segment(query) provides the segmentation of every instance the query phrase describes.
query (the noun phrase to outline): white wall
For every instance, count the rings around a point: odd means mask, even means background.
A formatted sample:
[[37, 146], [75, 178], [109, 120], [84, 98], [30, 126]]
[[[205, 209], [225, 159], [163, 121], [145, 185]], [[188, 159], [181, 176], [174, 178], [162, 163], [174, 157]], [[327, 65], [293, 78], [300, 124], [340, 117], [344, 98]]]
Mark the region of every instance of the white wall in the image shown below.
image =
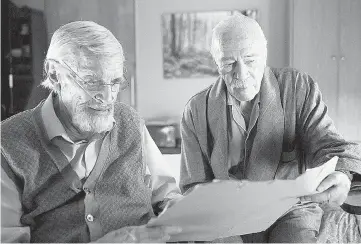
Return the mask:
[[289, 62], [288, 5], [288, 0], [282, 0], [211, 0], [136, 0], [135, 4], [136, 22], [136, 102], [137, 109], [145, 119], [152, 119], [162, 117], [169, 117], [179, 121], [183, 111], [184, 106], [191, 96], [192, 96], [215, 81], [215, 78], [183, 79], [179, 79], [167, 80], [163, 79], [162, 62], [162, 48], [161, 17], [162, 13], [180, 12], [243, 9], [255, 8], [259, 10], [259, 22], [263, 29], [268, 41], [269, 56], [268, 65], [275, 67], [287, 66]]
[[[133, 0], [45, 0], [45, 13], [47, 24], [48, 33], [49, 33], [48, 39], [50, 43], [52, 34], [61, 26], [72, 21], [83, 20], [89, 20], [94, 21], [110, 30], [122, 45], [125, 53], [126, 65], [128, 71], [129, 77], [134, 74], [135, 60], [135, 47], [134, 2]], [[119, 95], [119, 101], [130, 104], [131, 98], [130, 89], [126, 89], [121, 91]]]
[[176, 179], [177, 184], [179, 184], [180, 174], [180, 166], [181, 154], [163, 154], [164, 160], [169, 164], [169, 168], [173, 177]]
[[39, 10], [44, 11], [44, 0], [10, 0], [19, 7], [26, 6], [30, 7], [31, 8]]

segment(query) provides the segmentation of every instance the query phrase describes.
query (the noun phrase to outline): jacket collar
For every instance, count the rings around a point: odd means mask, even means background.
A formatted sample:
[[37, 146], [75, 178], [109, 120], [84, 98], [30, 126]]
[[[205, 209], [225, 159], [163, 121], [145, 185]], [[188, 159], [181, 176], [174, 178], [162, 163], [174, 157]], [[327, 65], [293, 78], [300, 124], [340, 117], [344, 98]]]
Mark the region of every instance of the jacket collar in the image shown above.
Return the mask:
[[[260, 103], [260, 112], [257, 124], [257, 129], [249, 160], [248, 166], [245, 173], [247, 179], [252, 180], [270, 180], [274, 178], [282, 151], [282, 145], [284, 129], [284, 115], [280, 97], [280, 93], [278, 83], [276, 77], [269, 67], [266, 67], [264, 73], [259, 95]], [[211, 88], [209, 94], [207, 110], [209, 127], [213, 140], [212, 150], [210, 150], [211, 165], [216, 178], [224, 179], [228, 179], [228, 139], [227, 120], [231, 118], [226, 108], [227, 102], [227, 90], [223, 79], [219, 78]]]

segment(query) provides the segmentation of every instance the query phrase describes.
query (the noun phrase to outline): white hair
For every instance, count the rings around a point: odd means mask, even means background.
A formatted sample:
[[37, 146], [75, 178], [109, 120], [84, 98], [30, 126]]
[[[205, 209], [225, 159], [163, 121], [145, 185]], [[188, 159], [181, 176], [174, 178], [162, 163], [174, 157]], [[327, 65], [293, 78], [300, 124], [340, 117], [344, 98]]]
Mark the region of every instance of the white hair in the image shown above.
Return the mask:
[[235, 14], [220, 22], [215, 26], [212, 32], [212, 39], [210, 51], [213, 58], [221, 51], [230, 50], [239, 50], [240, 42], [249, 41], [252, 43], [260, 42], [260, 44], [264, 44], [264, 47], [267, 47], [267, 41], [262, 30], [257, 21], [251, 18], [241, 14]]
[[59, 61], [64, 61], [72, 67], [79, 67], [79, 64], [86, 61], [86, 57], [93, 56], [100, 58], [112, 58], [114, 62], [118, 63], [122, 65], [124, 61], [123, 49], [120, 43], [108, 29], [92, 21], [74, 21], [76, 22], [71, 22], [62, 26], [56, 30], [52, 37], [44, 63], [44, 79], [42, 83], [42, 86], [51, 90], [55, 89], [53, 84], [49, 79], [49, 68], [46, 61], [53, 59]]

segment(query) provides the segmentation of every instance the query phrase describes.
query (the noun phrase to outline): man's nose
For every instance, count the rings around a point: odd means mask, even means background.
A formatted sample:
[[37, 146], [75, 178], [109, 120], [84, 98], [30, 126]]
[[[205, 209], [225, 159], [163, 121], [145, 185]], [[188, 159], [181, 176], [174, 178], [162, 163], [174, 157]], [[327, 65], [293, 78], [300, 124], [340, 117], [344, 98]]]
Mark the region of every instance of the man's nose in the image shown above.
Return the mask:
[[243, 80], [247, 79], [249, 75], [249, 71], [247, 66], [242, 59], [241, 59], [237, 61], [236, 66], [234, 72], [234, 77], [239, 78], [237, 79]]
[[110, 103], [114, 101], [115, 95], [113, 91], [112, 93], [112, 87], [109, 85], [105, 85], [100, 90], [97, 95], [97, 98], [102, 100], [102, 101], [106, 103]]

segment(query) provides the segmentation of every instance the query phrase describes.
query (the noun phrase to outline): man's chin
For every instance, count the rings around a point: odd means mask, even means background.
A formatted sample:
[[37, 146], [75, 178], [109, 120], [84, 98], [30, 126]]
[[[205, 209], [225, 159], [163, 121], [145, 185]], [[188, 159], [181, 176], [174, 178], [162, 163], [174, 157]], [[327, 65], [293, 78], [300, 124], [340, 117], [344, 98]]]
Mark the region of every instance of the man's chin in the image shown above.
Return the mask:
[[257, 94], [257, 93], [253, 87], [250, 87], [245, 89], [241, 88], [233, 88], [232, 90], [232, 94], [237, 100], [242, 101], [251, 101]]
[[112, 130], [114, 119], [112, 112], [104, 112], [104, 114], [93, 114], [95, 113], [89, 114], [84, 114], [79, 116], [78, 114], [78, 118], [74, 121], [78, 128], [84, 132], [101, 133]]
[[102, 119], [97, 119], [97, 120], [92, 122], [92, 127], [96, 133], [100, 133], [104, 132], [109, 131], [112, 129], [113, 125], [113, 120], [114, 122], [113, 116], [109, 115], [110, 116], [106, 116], [106, 118]]

